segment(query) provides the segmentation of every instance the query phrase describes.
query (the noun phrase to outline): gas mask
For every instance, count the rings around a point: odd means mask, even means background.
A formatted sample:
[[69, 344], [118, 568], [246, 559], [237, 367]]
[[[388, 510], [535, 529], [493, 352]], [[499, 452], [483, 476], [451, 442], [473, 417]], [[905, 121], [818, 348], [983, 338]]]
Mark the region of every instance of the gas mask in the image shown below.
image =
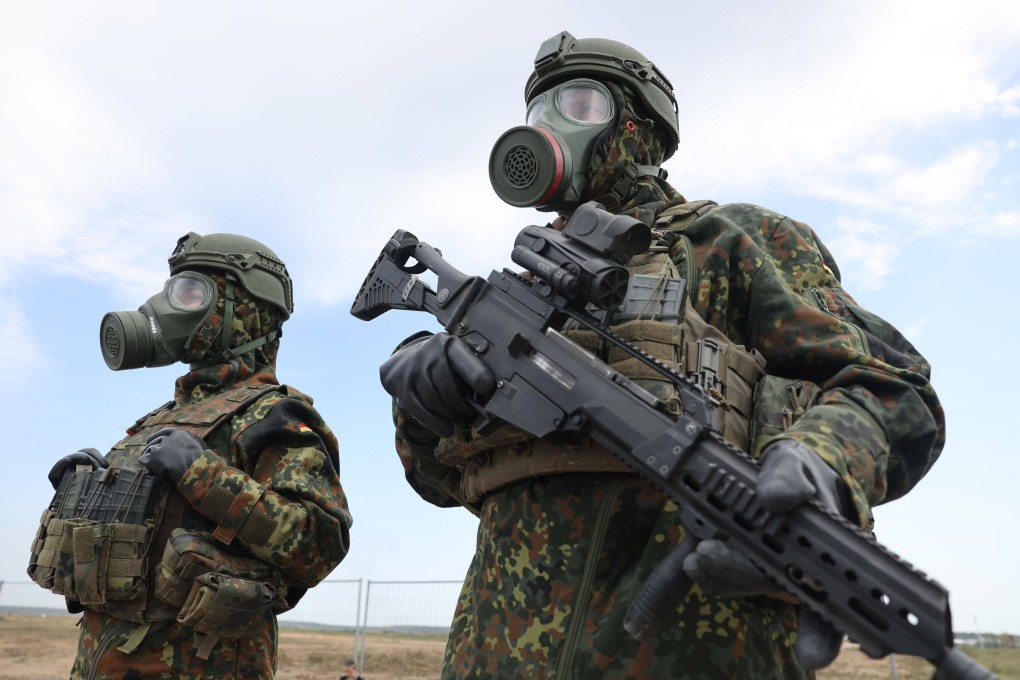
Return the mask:
[[101, 349], [108, 368], [118, 370], [169, 365], [181, 359], [195, 335], [208, 321], [216, 309], [218, 292], [215, 282], [207, 275], [192, 271], [183, 271], [168, 279], [161, 292], [153, 296], [136, 311], [109, 312], [102, 319], [100, 331]]
[[608, 89], [597, 81], [580, 78], [567, 81], [551, 88], [534, 97], [528, 104], [526, 125], [513, 128], [502, 135], [497, 141], [490, 156], [489, 173], [491, 183], [498, 196], [505, 202], [516, 207], [534, 207], [541, 211], [567, 212], [581, 203], [581, 197], [589, 181], [589, 166], [597, 140], [614, 123], [616, 116], [614, 101]]

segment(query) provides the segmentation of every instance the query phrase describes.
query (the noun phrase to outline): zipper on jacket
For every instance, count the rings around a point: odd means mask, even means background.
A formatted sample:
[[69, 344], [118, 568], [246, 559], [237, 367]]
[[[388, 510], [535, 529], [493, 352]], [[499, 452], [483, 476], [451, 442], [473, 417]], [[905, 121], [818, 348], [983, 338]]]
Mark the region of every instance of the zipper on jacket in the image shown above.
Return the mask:
[[103, 655], [123, 631], [129, 627], [135, 625], [140, 625], [133, 622], [124, 620], [117, 620], [117, 622], [107, 628], [101, 635], [95, 652], [91, 656], [91, 666], [86, 680], [93, 680], [100, 660]]
[[592, 531], [592, 535], [581, 578], [573, 603], [571, 620], [567, 630], [555, 669], [551, 677], [557, 680], [570, 677], [571, 669], [579, 638], [581, 634], [591, 600], [591, 586], [598, 563], [598, 557], [604, 543], [610, 514], [621, 487], [627, 477], [621, 475], [611, 483], [599, 507]]

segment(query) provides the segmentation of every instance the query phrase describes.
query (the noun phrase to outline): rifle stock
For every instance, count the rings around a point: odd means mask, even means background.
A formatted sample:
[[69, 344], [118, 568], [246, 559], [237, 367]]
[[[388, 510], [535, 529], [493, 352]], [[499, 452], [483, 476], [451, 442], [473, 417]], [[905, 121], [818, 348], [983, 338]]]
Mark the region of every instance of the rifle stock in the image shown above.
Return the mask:
[[[475, 405], [480, 414], [479, 430], [504, 421], [537, 437], [588, 434], [679, 504], [688, 536], [654, 572], [628, 613], [627, 630], [637, 638], [650, 633], [684, 596], [690, 584], [680, 565], [700, 537], [725, 536], [781, 587], [848, 634], [873, 658], [898, 653], [922, 657], [937, 666], [936, 678], [971, 680], [995, 678], [988, 670], [954, 648], [948, 594], [943, 587], [877, 543], [871, 536], [812, 501], [779, 516], [766, 511], [756, 497], [757, 463], [718, 434], [717, 403], [698, 386], [621, 340], [581, 311], [588, 300], [570, 296], [584, 286], [556, 287], [543, 280], [541, 270], [528, 279], [506, 269], [492, 272], [487, 279], [465, 275], [443, 260], [441, 253], [404, 230], [394, 234], [366, 278], [350, 311], [356, 317], [367, 321], [392, 308], [430, 312], [448, 332], [465, 340], [485, 363], [498, 383], [493, 394]], [[569, 317], [577, 320], [667, 373], [680, 389], [685, 413], [677, 419], [668, 414], [661, 401], [566, 338], [559, 331]], [[520, 233], [534, 251], [540, 249], [542, 228], [529, 227]], [[435, 292], [415, 276], [427, 268], [438, 276]], [[549, 229], [550, 240], [563, 237]]]

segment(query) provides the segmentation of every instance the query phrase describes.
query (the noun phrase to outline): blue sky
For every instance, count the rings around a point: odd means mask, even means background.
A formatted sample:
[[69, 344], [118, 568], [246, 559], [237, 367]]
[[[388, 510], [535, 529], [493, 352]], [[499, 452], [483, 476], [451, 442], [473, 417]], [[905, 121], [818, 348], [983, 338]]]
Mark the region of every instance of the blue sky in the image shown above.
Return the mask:
[[1020, 242], [1020, 9], [1015, 2], [889, 2], [663, 3], [660, 9], [597, 1], [532, 8], [441, 0], [362, 5], [352, 10], [330, 3], [136, 3], [0, 5], [0, 190], [0, 360], [5, 372], [0, 421], [5, 440], [0, 499], [0, 580], [25, 580], [28, 546], [50, 492], [45, 473], [57, 457], [85, 446], [108, 449], [134, 419], [170, 398], [178, 367], [110, 373], [98, 352], [98, 324], [105, 311], [134, 309], [160, 288], [175, 239], [186, 231], [243, 233], [267, 243], [285, 260], [295, 281], [296, 312], [286, 327], [278, 366], [281, 379], [310, 394], [341, 440], [341, 475], [355, 519], [351, 553], [334, 578], [460, 579], [472, 555], [476, 520], [467, 511], [434, 509], [409, 491], [393, 450], [388, 398], [378, 383], [377, 367], [405, 335], [434, 325], [423, 315], [392, 312], [367, 325], [348, 316], [353, 295], [382, 244], [396, 228], [409, 229], [463, 271], [482, 274], [508, 264], [513, 238], [524, 225], [546, 223], [547, 215], [503, 205], [491, 190], [486, 175], [488, 153], [501, 132], [524, 121], [523, 89], [537, 45], [560, 30], [627, 41], [652, 58], [674, 83], [680, 102], [681, 150], [666, 164], [672, 183], [689, 198], [758, 203], [811, 224], [834, 254], [853, 297], [903, 330], [933, 365], [933, 380], [947, 411], [948, 441], [943, 457], [908, 497], [876, 510], [879, 540], [949, 588], [957, 629], [1020, 632], [1020, 552], [1015, 539], [1020, 509], [1020, 450], [1013, 427], [1020, 313], [1014, 274]]

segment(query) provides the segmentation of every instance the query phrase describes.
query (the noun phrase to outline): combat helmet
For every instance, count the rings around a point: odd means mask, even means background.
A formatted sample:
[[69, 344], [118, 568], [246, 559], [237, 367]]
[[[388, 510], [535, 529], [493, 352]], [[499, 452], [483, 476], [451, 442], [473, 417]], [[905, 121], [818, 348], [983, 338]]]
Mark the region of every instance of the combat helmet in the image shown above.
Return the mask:
[[179, 239], [176, 247], [168, 260], [171, 276], [183, 270], [209, 268], [232, 273], [252, 296], [271, 304], [280, 310], [283, 320], [287, 320], [293, 311], [293, 294], [292, 281], [282, 260], [265, 245], [253, 239], [239, 235], [223, 233], [204, 235], [191, 232]]
[[563, 31], [542, 43], [535, 58], [535, 69], [525, 85], [525, 103], [530, 102], [534, 96], [563, 81], [576, 78], [609, 79], [626, 85], [634, 92], [648, 113], [666, 132], [665, 160], [670, 158], [679, 145], [678, 112], [672, 85], [653, 63], [632, 47], [613, 40], [598, 38], [578, 39], [568, 32]]

